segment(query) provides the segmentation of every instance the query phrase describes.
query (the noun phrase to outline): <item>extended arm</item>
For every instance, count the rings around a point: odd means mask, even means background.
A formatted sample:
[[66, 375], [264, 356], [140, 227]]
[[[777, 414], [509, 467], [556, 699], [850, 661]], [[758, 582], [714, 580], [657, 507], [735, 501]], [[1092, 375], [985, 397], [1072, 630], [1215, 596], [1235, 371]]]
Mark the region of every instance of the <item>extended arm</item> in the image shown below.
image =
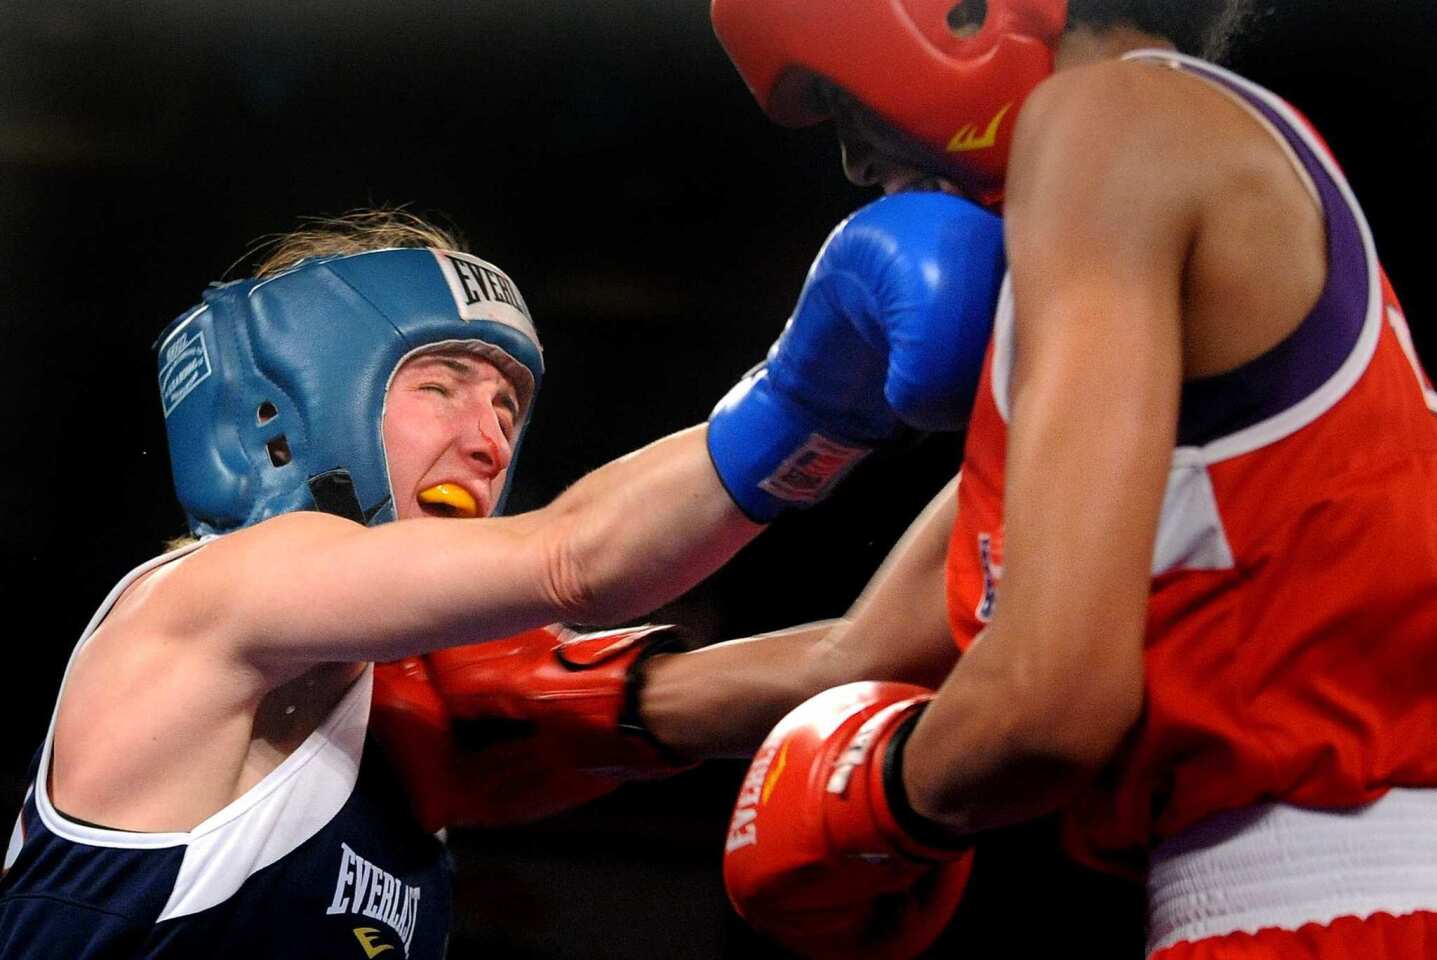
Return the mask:
[[845, 618], [710, 646], [678, 655], [657, 655], [647, 666], [640, 709], [643, 720], [657, 739], [681, 755], [690, 757], [749, 756], [782, 716], [804, 700], [830, 687], [860, 679], [905, 681], [935, 687], [946, 677], [958, 655], [947, 626], [944, 598], [944, 557], [956, 509], [956, 480], [943, 488], [901, 539]]
[[370, 529], [316, 512], [283, 516], [229, 536], [187, 559], [186, 589], [209, 599], [188, 608], [238, 633], [236, 644], [263, 662], [298, 663], [327, 660], [394, 659], [416, 651], [501, 636], [562, 617], [598, 623], [630, 617], [678, 595], [718, 567], [764, 528], [738, 511], [713, 472], [701, 426], [673, 435], [591, 473], [545, 509], [517, 517], [480, 520], [415, 519]]
[[607, 631], [579, 637], [560, 630], [536, 630], [502, 640], [453, 648], [377, 667], [373, 726], [403, 776], [422, 819], [433, 827], [462, 822], [499, 825], [537, 818], [591, 800], [626, 780], [672, 774], [699, 757], [750, 754], [781, 716], [821, 690], [859, 678], [909, 678], [935, 686], [951, 668], [957, 652], [948, 635], [943, 600], [943, 557], [956, 506], [955, 484], [948, 484], [913, 525], [845, 620], [818, 623], [678, 654], [657, 653], [673, 636], [666, 628]]
[[1001, 226], [994, 217], [950, 196], [915, 194], [887, 198], [861, 210], [834, 231], [811, 269], [793, 316], [763, 365], [720, 403], [708, 425], [674, 435], [593, 472], [546, 508], [526, 516], [480, 521], [416, 519], [369, 529], [315, 513], [282, 516], [234, 534], [189, 558], [166, 590], [186, 593], [190, 602], [172, 604], [177, 636], [211, 635], [274, 680], [315, 661], [382, 659], [509, 634], [558, 619], [604, 623], [631, 618], [680, 594], [726, 561], [780, 511], [818, 501], [865, 451], [897, 434], [902, 419], [928, 428], [959, 425], [966, 413], [991, 318], [1002, 268]]
[[490, 520], [414, 519], [369, 529], [321, 514], [288, 514], [236, 533], [186, 559], [165, 587], [172, 635], [212, 637], [271, 682], [318, 661], [390, 660], [421, 651], [504, 636], [554, 620], [611, 623], [634, 617], [682, 593], [726, 561], [781, 511], [818, 501], [864, 452], [897, 434], [901, 419], [927, 427], [954, 426], [965, 416], [987, 333], [1002, 267], [1001, 226], [992, 216], [950, 196], [917, 194], [889, 198], [866, 207], [835, 229], [810, 272], [793, 316], [762, 366], [720, 403], [707, 426], [681, 432], [597, 470], [542, 510], [523, 516]]

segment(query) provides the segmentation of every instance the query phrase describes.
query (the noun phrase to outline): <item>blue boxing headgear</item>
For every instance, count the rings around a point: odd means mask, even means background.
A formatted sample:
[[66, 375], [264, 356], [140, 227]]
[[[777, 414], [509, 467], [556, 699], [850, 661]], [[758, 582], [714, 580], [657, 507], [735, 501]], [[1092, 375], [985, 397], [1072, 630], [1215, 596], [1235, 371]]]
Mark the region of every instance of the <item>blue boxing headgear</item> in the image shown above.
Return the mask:
[[[514, 383], [521, 407], [513, 444], [515, 456], [543, 373], [542, 349], [521, 294], [502, 270], [471, 255], [412, 247], [305, 260], [280, 275], [213, 286], [204, 293], [202, 303], [170, 323], [157, 342], [160, 386], [176, 489], [195, 535], [230, 531], [284, 512], [319, 509], [372, 525], [394, 519], [395, 513], [382, 435], [382, 417], [390, 380], [406, 357], [448, 345], [473, 351], [491, 362]], [[508, 482], [493, 511], [503, 506]]]

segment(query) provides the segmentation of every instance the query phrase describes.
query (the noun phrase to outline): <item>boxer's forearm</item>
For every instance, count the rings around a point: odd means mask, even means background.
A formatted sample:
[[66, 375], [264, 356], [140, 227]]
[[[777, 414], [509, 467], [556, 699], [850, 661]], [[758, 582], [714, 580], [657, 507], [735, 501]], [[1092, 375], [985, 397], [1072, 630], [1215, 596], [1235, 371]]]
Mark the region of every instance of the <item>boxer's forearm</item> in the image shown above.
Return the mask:
[[680, 595], [716, 570], [765, 528], [740, 512], [714, 472], [705, 443], [706, 426], [701, 425], [665, 438], [592, 472], [533, 517], [551, 525], [546, 576], [561, 617], [581, 622], [613, 623], [639, 616]]
[[944, 597], [944, 555], [956, 512], [956, 481], [945, 486], [909, 528], [846, 617], [704, 648], [690, 653], [655, 658], [647, 667], [640, 710], [648, 728], [658, 739], [682, 755], [691, 757], [748, 756], [785, 714], [820, 691], [857, 680], [891, 680], [938, 687], [952, 668], [958, 654], [948, 630]]
[[681, 654], [656, 656], [647, 663], [639, 710], [646, 727], [662, 743], [684, 758], [748, 757], [773, 727], [792, 708], [828, 686], [827, 678], [814, 668], [828, 634], [841, 621], [826, 621], [720, 644]]
[[903, 753], [903, 780], [909, 805], [921, 815], [960, 833], [972, 833], [1032, 819], [1060, 808], [1090, 781], [1112, 755], [1137, 718], [1142, 702], [1141, 660], [1135, 670], [1098, 663], [1074, 664], [1066, 682], [1040, 679], [1015, 661], [1003, 640], [990, 631], [971, 646], [914, 729]]

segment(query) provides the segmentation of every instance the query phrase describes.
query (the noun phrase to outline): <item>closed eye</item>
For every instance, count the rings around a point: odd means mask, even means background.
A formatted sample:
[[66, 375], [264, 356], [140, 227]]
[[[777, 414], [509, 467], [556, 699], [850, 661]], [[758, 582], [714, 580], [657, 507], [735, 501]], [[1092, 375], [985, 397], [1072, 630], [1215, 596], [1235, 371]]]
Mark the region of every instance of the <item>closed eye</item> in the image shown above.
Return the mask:
[[508, 413], [509, 425], [507, 432], [512, 437], [513, 431], [519, 420], [519, 410], [518, 403], [515, 397], [507, 392], [501, 392], [494, 397], [494, 406]]

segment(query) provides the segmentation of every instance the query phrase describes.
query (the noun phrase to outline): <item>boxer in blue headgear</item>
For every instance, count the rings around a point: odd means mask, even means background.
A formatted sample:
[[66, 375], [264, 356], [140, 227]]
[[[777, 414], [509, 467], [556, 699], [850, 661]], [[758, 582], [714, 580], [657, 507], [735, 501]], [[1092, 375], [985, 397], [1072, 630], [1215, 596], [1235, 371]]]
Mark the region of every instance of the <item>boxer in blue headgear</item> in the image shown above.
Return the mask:
[[[381, 754], [365, 749], [372, 671], [334, 651], [295, 659], [259, 653], [242, 638], [253, 631], [274, 636], [259, 610], [289, 622], [288, 640], [305, 634], [303, 605], [329, 610], [333, 632], [360, 639], [382, 618], [340, 588], [367, 565], [362, 556], [326, 548], [294, 513], [353, 531], [405, 516], [483, 517], [497, 512], [543, 370], [541, 349], [523, 297], [503, 270], [465, 252], [445, 233], [396, 213], [359, 216], [284, 244], [255, 278], [214, 286], [158, 340], [160, 388], [177, 490], [196, 540], [137, 569], [117, 587], [76, 649], [53, 731], [41, 752], [0, 897], [0, 953], [34, 956], [194, 956], [226, 943], [269, 956], [325, 956], [399, 948], [410, 957], [438, 958], [448, 935], [449, 879], [442, 848], [414, 822]], [[276, 590], [256, 568], [283, 568], [289, 585]], [[304, 570], [317, 575], [312, 585], [294, 583]], [[375, 596], [375, 612], [394, 604]]]
[[393, 956], [437, 960], [444, 954], [450, 911], [449, 873], [442, 847], [417, 821], [384, 753], [368, 746], [375, 661], [503, 635], [566, 618], [594, 621], [638, 614], [695, 583], [761, 529], [739, 513], [711, 468], [701, 430], [688, 432], [593, 474], [544, 512], [478, 523], [498, 510], [544, 367], [525, 301], [508, 275], [423, 222], [376, 212], [287, 239], [254, 278], [213, 287], [157, 341], [160, 388], [177, 489], [195, 538], [130, 572], [104, 602], [75, 649], [0, 879], [0, 954], [34, 958], [122, 956], [161, 958]]

